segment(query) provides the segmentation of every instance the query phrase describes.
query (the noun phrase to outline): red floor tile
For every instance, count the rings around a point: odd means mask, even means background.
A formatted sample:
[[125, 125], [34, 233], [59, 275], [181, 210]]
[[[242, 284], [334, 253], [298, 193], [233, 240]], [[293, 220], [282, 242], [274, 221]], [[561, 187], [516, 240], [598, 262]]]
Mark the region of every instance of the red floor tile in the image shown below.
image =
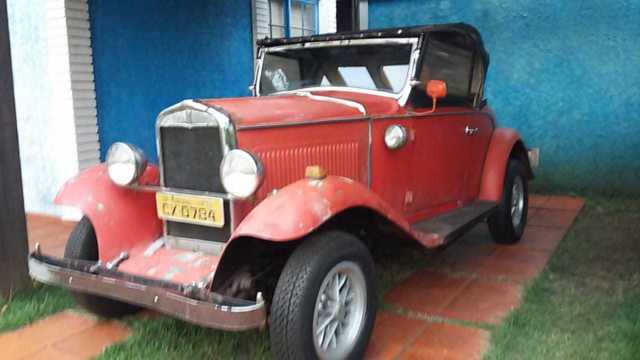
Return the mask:
[[498, 283], [479, 279], [475, 279], [464, 288], [439, 314], [444, 317], [481, 323], [486, 323], [497, 324], [505, 317], [508, 312], [519, 305], [521, 294], [521, 286], [504, 283]]
[[542, 209], [538, 209], [528, 220], [527, 226], [540, 226], [558, 228], [568, 230], [571, 226], [576, 217], [578, 212], [574, 210], [560, 210]]
[[564, 237], [566, 233], [565, 229], [560, 229], [530, 225], [528, 225], [524, 233], [523, 237], [518, 245], [532, 249], [552, 252]]
[[59, 256], [63, 256], [65, 247], [69, 236], [76, 224], [75, 222], [62, 221], [58, 218], [39, 214], [27, 214], [27, 225], [29, 250], [34, 251], [36, 243], [39, 243], [43, 252], [50, 255]]
[[413, 319], [383, 311], [379, 311], [377, 315], [376, 321], [372, 336], [365, 355], [365, 359], [391, 359], [396, 356], [424, 330], [428, 323], [424, 321]]
[[402, 283], [385, 296], [385, 302], [391, 304], [422, 314], [435, 314], [449, 303], [464, 287], [471, 280], [467, 278], [460, 278], [452, 277], [441, 273], [425, 270], [418, 272]]
[[31, 325], [6, 333], [0, 334], [0, 347], [3, 359], [17, 359], [32, 355], [44, 350], [51, 344], [87, 330], [94, 326], [97, 321], [93, 318], [69, 311], [65, 311], [40, 320]]
[[534, 278], [543, 270], [551, 254], [549, 252], [534, 250], [518, 245], [513, 246], [506, 246], [498, 248], [492, 256], [486, 259], [484, 263], [477, 269], [476, 274], [485, 277], [508, 280], [521, 283], [525, 282]]
[[488, 346], [489, 338], [489, 334], [486, 330], [442, 323], [436, 323], [429, 325], [416, 341], [408, 347], [398, 358], [402, 359], [446, 359], [465, 360], [480, 359]]
[[576, 197], [560, 196], [553, 196], [548, 199], [548, 201], [544, 203], [544, 208], [550, 209], [561, 210], [566, 210], [579, 211], [584, 205], [584, 199]]
[[93, 317], [71, 311], [65, 311], [50, 316], [25, 327], [0, 335], [0, 347], [1, 351], [0, 358], [5, 359], [85, 359], [92, 358], [100, 354], [107, 346], [125, 339], [129, 336], [129, 330], [119, 323], [112, 321], [105, 322]]
[[550, 200], [548, 196], [536, 195], [533, 194], [529, 196], [529, 207], [532, 208], [544, 208], [546, 203]]
[[22, 359], [35, 360], [84, 360], [87, 358], [76, 355], [69, 354], [55, 349], [51, 347], [48, 347], [41, 350], [36, 353], [29, 355]]
[[85, 359], [92, 358], [102, 353], [106, 347], [124, 340], [129, 337], [130, 333], [126, 327], [116, 322], [102, 322], [85, 331], [57, 342], [52, 345], [53, 348], [61, 352], [79, 357]]

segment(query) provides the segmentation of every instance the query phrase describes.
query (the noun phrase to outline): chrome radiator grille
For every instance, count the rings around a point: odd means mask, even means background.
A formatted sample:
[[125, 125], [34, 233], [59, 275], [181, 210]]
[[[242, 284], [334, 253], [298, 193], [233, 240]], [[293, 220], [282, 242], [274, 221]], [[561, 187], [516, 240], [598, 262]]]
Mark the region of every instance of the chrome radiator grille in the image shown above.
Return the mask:
[[[187, 127], [175, 126], [173, 127], [163, 127], [159, 129], [162, 169], [164, 186], [171, 188], [220, 193], [225, 193], [220, 180], [219, 167], [224, 155], [218, 128], [213, 126], [201, 126]], [[220, 241], [226, 241], [230, 235], [230, 206], [229, 201], [225, 199], [225, 224], [223, 228], [216, 228], [170, 221], [167, 221], [167, 235], [205, 240]]]

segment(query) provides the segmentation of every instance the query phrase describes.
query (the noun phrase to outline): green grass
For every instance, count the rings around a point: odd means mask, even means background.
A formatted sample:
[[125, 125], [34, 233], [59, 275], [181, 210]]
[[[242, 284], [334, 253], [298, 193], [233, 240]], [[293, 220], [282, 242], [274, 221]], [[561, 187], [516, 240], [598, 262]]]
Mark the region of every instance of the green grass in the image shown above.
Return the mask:
[[233, 333], [208, 329], [196, 326], [177, 320], [165, 317], [150, 319], [139, 318], [125, 320], [132, 330], [133, 334], [126, 342], [109, 347], [100, 359], [228, 359], [232, 358], [261, 359], [270, 357], [267, 332], [254, 331], [241, 333]]
[[640, 199], [622, 199], [618, 200], [590, 200], [571, 231], [560, 244], [546, 269], [526, 290], [522, 306], [508, 316], [505, 322], [493, 330], [491, 346], [485, 359], [637, 359], [640, 353]]
[[64, 290], [60, 288], [51, 287], [35, 283], [33, 288], [19, 293], [13, 298], [6, 300], [0, 299], [0, 332], [11, 330], [23, 326], [43, 317], [57, 312], [72, 306], [73, 302], [71, 296]]

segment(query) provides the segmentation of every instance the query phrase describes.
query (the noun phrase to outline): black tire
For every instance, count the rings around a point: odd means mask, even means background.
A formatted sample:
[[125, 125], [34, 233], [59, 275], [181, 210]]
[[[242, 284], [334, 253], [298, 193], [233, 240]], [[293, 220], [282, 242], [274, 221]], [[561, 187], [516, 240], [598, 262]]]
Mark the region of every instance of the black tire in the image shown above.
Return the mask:
[[374, 270], [374, 264], [369, 251], [361, 241], [350, 234], [339, 231], [324, 231], [309, 237], [296, 249], [287, 262], [279, 278], [271, 307], [270, 328], [271, 350], [275, 359], [315, 359], [319, 357], [314, 344], [313, 331], [314, 313], [319, 292], [324, 279], [335, 266], [344, 262], [355, 263], [363, 273], [366, 286], [366, 303], [360, 329], [352, 348], [344, 358], [351, 359], [361, 359], [366, 349], [374, 323], [377, 309]]
[[[92, 225], [90, 221], [87, 217], [83, 217], [75, 227], [70, 236], [65, 249], [64, 258], [92, 261], [98, 261], [98, 246], [95, 233]], [[106, 298], [73, 291], [70, 292], [78, 305], [90, 312], [104, 318], [116, 318], [132, 314], [140, 310], [137, 306]]]
[[[508, 163], [501, 200], [496, 211], [489, 217], [488, 222], [490, 232], [494, 242], [501, 244], [513, 244], [518, 242], [522, 236], [527, 222], [528, 208], [528, 190], [527, 175], [525, 165], [520, 161], [512, 157]], [[514, 184], [518, 181], [521, 181], [523, 194], [523, 206], [519, 222], [515, 226], [512, 214], [512, 196]]]

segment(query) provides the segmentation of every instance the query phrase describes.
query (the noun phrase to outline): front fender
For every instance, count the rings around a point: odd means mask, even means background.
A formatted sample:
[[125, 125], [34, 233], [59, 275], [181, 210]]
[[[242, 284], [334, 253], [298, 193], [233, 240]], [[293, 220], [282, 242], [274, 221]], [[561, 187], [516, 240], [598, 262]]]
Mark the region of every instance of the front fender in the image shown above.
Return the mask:
[[410, 225], [400, 213], [363, 185], [350, 179], [336, 176], [329, 176], [321, 180], [303, 179], [286, 186], [264, 200], [251, 211], [239, 225], [232, 235], [231, 240], [242, 237], [249, 237], [278, 242], [289, 241], [299, 239], [312, 232], [335, 215], [350, 208], [359, 207], [369, 208], [387, 218], [408, 233], [411, 233]]
[[525, 146], [520, 136], [515, 130], [507, 128], [499, 128], [494, 131], [492, 136], [485, 160], [482, 177], [479, 199], [486, 201], [500, 201], [502, 195], [507, 165], [509, 158], [513, 151], [520, 147], [523, 152], [523, 159], [526, 163], [525, 166], [529, 167], [529, 163]]
[[[95, 231], [98, 243], [100, 261], [108, 261], [118, 256], [120, 252], [131, 249], [138, 244], [156, 240], [162, 233], [162, 224], [156, 214], [155, 192], [146, 192], [115, 185], [109, 178], [105, 164], [99, 164], [85, 170], [67, 182], [59, 192], [54, 200], [55, 204], [70, 206], [77, 208], [90, 219]], [[140, 185], [157, 185], [159, 181], [159, 172], [156, 166], [149, 165], [139, 180]]]

